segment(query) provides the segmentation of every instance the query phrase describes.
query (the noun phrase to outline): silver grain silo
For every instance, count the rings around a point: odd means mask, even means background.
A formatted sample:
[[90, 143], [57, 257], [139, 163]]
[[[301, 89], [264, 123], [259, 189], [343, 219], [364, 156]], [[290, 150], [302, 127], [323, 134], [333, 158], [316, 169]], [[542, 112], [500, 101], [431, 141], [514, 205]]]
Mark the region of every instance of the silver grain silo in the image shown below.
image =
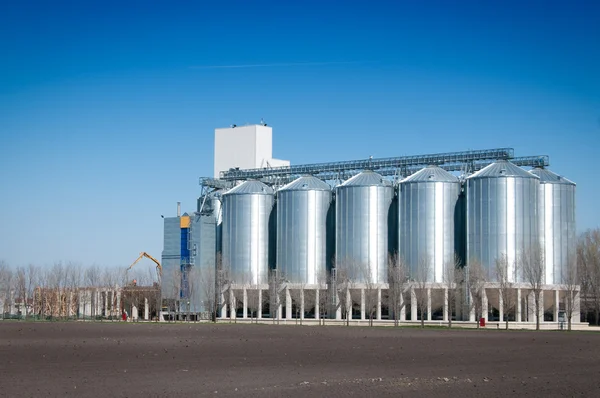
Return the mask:
[[400, 182], [398, 195], [399, 217], [399, 256], [404, 259], [409, 268], [411, 277], [416, 277], [420, 266], [425, 266], [427, 282], [443, 283], [444, 279], [444, 266], [454, 263], [455, 245], [455, 214], [457, 202], [460, 194], [460, 183], [458, 178], [437, 166], [429, 166], [408, 177]]
[[263, 183], [256, 181], [247, 181], [222, 195], [222, 263], [224, 268], [230, 268], [230, 277], [235, 284], [263, 284], [268, 282], [269, 260], [269, 223], [274, 201], [273, 190]]
[[311, 176], [301, 177], [281, 188], [277, 193], [277, 248], [276, 252], [277, 268], [290, 283], [307, 284], [319, 284], [319, 278], [326, 277], [327, 262], [328, 214], [332, 201], [332, 194], [330, 186], [317, 178]]
[[569, 269], [569, 262], [574, 263], [576, 247], [575, 195], [576, 187], [575, 183], [546, 169], [536, 168], [530, 172], [540, 177], [540, 185], [538, 197], [538, 215], [540, 244], [545, 253], [546, 275], [545, 284], [561, 284], [565, 282], [566, 273]]
[[361, 283], [369, 282], [376, 283], [385, 283], [387, 279], [388, 241], [388, 216], [394, 192], [391, 183], [375, 172], [365, 171], [348, 180], [336, 188], [336, 234], [335, 251], [336, 271], [338, 276], [345, 274], [354, 282]]
[[507, 161], [500, 161], [493, 163], [467, 178], [467, 264], [480, 260], [488, 281], [496, 281], [495, 268], [496, 260], [506, 255], [508, 262], [510, 280], [514, 282], [522, 281], [521, 273], [515, 271], [515, 263], [520, 260], [521, 255], [539, 247], [538, 219], [537, 217], [539, 178], [527, 171]]

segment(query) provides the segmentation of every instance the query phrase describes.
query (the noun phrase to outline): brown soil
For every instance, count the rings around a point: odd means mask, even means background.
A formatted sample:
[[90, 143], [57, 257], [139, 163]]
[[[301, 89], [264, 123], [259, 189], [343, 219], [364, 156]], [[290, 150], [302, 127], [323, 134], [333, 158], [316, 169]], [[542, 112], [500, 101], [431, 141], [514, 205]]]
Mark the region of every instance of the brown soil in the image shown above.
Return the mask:
[[231, 396], [236, 397], [374, 396], [473, 397], [516, 396], [600, 396], [597, 380], [600, 373], [600, 334], [576, 332], [441, 330], [347, 327], [181, 324], [58, 323], [0, 322], [0, 396], [165, 397]]

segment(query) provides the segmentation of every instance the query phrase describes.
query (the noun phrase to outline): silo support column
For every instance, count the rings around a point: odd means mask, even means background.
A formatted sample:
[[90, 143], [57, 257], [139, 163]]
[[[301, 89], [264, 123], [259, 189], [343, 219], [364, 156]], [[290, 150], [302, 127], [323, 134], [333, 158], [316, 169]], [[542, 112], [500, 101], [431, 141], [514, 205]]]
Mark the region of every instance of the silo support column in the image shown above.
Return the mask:
[[247, 319], [248, 300], [247, 289], [245, 286], [243, 289], [243, 316], [242, 314], [243, 319]]
[[303, 287], [300, 291], [300, 319], [302, 320], [304, 319], [305, 307], [305, 300], [304, 293], [304, 289]]
[[431, 288], [427, 288], [427, 320], [430, 321], [432, 320], [432, 295]]
[[364, 320], [365, 320], [365, 290], [366, 289], [362, 288], [360, 290], [360, 301], [361, 299], [360, 305], [360, 309], [361, 313], [360, 314], [361, 318], [359, 319]]
[[475, 304], [474, 306], [473, 303], [473, 296], [470, 291], [469, 294], [469, 301], [470, 305], [469, 316], [469, 321], [471, 322], [475, 322], [476, 320]]
[[484, 319], [487, 323], [488, 319], [488, 300], [486, 290], [485, 288], [482, 288], [482, 299], [481, 297], [482, 302], [481, 304], [482, 314], [480, 314], [480, 317], [484, 318]]
[[534, 293], [531, 291], [529, 291], [526, 297], [527, 305], [527, 322], [534, 322], [536, 321], [535, 316], [535, 310]]
[[285, 294], [286, 314], [286, 319], [289, 320], [292, 318], [292, 301], [289, 287], [286, 286], [285, 290]]
[[404, 293], [403, 291], [401, 295], [400, 293], [400, 308], [401, 306], [400, 315], [399, 321], [406, 321], [406, 310], [404, 300]]
[[221, 311], [220, 318], [222, 319], [226, 319], [227, 311], [227, 303], [225, 299], [225, 295], [223, 291], [220, 292], [221, 307]]
[[444, 298], [443, 301], [443, 321], [446, 322], [448, 321], [449, 311], [448, 312], [449, 306], [449, 301], [448, 288], [444, 288], [443, 291]]
[[346, 308], [346, 316], [347, 320], [352, 320], [353, 316], [353, 307], [352, 296], [349, 288], [347, 286], [346, 288], [346, 302], [345, 300]]
[[517, 290], [516, 317], [516, 322], [522, 322], [522, 301], [521, 290], [519, 287]]
[[320, 318], [320, 304], [319, 306], [320, 300], [320, 290], [318, 287], [315, 291], [315, 303], [314, 316], [316, 320], [319, 320]]
[[498, 295], [499, 301], [498, 299], [499, 305], [498, 303], [499, 317], [499, 322], [503, 322], [504, 320], [503, 303], [502, 290], [500, 289], [498, 289]]
[[544, 292], [542, 289], [540, 292], [539, 303], [538, 314], [540, 322], [540, 323], [544, 322], [544, 311], [545, 307], [544, 298]]
[[235, 303], [235, 297], [234, 290], [230, 288], [229, 291], [230, 312], [230, 319], [236, 319], [237, 306]]
[[262, 317], [262, 289], [259, 288], [258, 291], [258, 295], [257, 314], [257, 319], [261, 319]]
[[581, 309], [580, 308], [580, 290], [576, 291], [574, 295], [575, 295], [573, 302], [573, 308], [571, 320], [572, 323], [580, 323], [581, 316], [580, 313]]
[[341, 320], [342, 318], [342, 311], [341, 304], [339, 296], [339, 293], [336, 288], [335, 295], [335, 301], [336, 315], [335, 319], [337, 320]]
[[[118, 319], [121, 319], [121, 294], [122, 293], [118, 292], [116, 294], [116, 314]], [[162, 309], [162, 305], [161, 308], [158, 310], [161, 311]]]
[[558, 322], [559, 311], [560, 307], [560, 294], [559, 290], [555, 290], [554, 293], [554, 311], [553, 320], [554, 322]]
[[[73, 292], [70, 292], [69, 295], [69, 300], [67, 306], [67, 312], [66, 316], [69, 317], [72, 315], [72, 310], [73, 296]], [[27, 307], [26, 309], [27, 303], [25, 303], [25, 313], [27, 313]]]
[[380, 286], [377, 290], [377, 309], [376, 318], [377, 320], [381, 320], [382, 312], [382, 291]]
[[108, 305], [107, 307], [108, 296], [108, 291], [105, 290], [102, 299], [102, 306], [103, 304], [102, 311], [101, 315], [106, 316], [107, 314]]
[[410, 288], [410, 292], [411, 312], [411, 321], [416, 321], [418, 320], [418, 316], [417, 311], [418, 311], [417, 306], [417, 300], [415, 290], [413, 286], [411, 286]]
[[278, 307], [276, 319], [278, 320], [282, 320], [283, 318], [283, 309], [284, 307], [282, 302], [280, 302]]

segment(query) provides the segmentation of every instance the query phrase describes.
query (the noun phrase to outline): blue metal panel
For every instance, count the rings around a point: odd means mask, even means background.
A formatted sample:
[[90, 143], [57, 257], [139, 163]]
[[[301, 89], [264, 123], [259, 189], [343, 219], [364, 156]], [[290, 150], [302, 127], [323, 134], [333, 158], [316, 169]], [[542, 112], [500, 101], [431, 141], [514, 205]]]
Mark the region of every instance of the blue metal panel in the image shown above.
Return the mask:
[[189, 263], [190, 261], [190, 251], [188, 247], [188, 235], [189, 229], [187, 228], [181, 228], [180, 254], [182, 261], [182, 263]]
[[179, 293], [178, 289], [173, 288], [179, 284], [174, 283], [173, 278], [175, 274], [174, 270], [179, 269], [180, 265], [181, 244], [180, 217], [169, 217], [164, 219], [164, 244], [161, 259], [161, 264], [163, 269], [162, 276], [161, 291], [163, 299], [174, 299], [178, 297]]

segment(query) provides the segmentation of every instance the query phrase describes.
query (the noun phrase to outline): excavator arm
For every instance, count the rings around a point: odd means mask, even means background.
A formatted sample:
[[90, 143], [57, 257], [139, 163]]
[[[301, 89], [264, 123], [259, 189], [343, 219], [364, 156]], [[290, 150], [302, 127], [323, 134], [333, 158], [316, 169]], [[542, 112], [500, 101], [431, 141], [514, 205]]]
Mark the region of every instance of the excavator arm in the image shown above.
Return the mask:
[[143, 258], [145, 257], [149, 259], [155, 263], [157, 271], [159, 278], [162, 277], [162, 267], [160, 263], [153, 257], [145, 252], [141, 252], [138, 258], [131, 264], [127, 270], [128, 271], [137, 263]]

